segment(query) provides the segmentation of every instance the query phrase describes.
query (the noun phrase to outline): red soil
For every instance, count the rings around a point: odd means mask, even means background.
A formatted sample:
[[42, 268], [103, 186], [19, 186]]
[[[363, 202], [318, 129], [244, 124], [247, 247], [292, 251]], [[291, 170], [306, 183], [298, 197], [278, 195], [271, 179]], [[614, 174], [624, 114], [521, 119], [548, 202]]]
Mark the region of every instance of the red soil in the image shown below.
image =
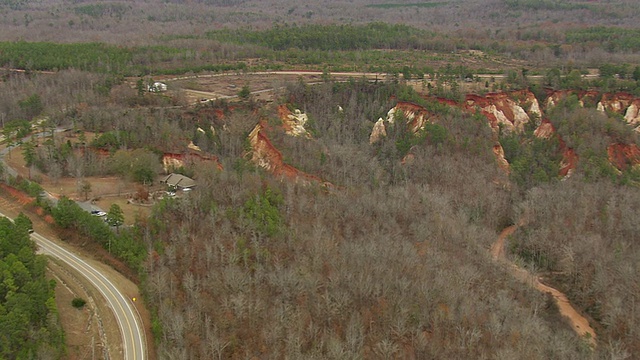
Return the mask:
[[262, 121], [256, 126], [250, 135], [250, 140], [252, 147], [252, 161], [270, 171], [275, 175], [284, 177], [288, 179], [310, 183], [314, 182], [327, 185], [318, 177], [301, 171], [283, 161], [283, 157], [280, 151], [276, 149], [266, 135], [264, 130], [267, 125], [265, 121]]
[[634, 144], [630, 145], [617, 143], [616, 144], [612, 144], [607, 148], [608, 158], [611, 163], [618, 169], [622, 171], [627, 169], [632, 166], [640, 164], [640, 148]]
[[555, 129], [548, 119], [543, 119], [539, 127], [534, 131], [534, 135], [540, 138], [548, 139], [555, 135], [559, 142], [559, 150], [562, 154], [562, 158], [561, 167], [559, 171], [559, 176], [564, 177], [570, 174], [577, 166], [579, 158], [575, 151], [572, 149], [567, 147], [565, 142], [557, 133]]
[[195, 151], [190, 150], [185, 153], [177, 153], [167, 152], [163, 154], [162, 162], [166, 164], [166, 160], [178, 160], [184, 163], [193, 164], [200, 162], [214, 162], [218, 170], [223, 170], [223, 166], [219, 161], [218, 157], [213, 155]]
[[561, 163], [561, 167], [558, 174], [562, 177], [569, 175], [577, 166], [579, 159], [578, 155], [576, 153], [573, 149], [568, 148], [564, 147], [561, 147], [562, 154], [563, 158]]
[[[592, 348], [596, 348], [596, 335], [588, 320], [575, 310], [565, 294], [556, 289], [546, 285], [541, 282], [539, 277], [516, 265], [511, 263], [511, 271], [514, 277], [524, 282], [529, 284], [541, 292], [549, 294], [554, 298], [561, 314], [568, 320], [574, 332], [584, 339], [587, 340]], [[522, 221], [520, 224], [507, 227], [500, 234], [498, 238], [491, 248], [490, 252], [494, 261], [498, 261], [507, 262], [504, 249], [506, 238], [513, 234], [518, 227], [523, 225]]]
[[635, 99], [634, 95], [627, 93], [614, 93], [612, 94], [603, 94], [601, 102], [605, 109], [613, 111], [619, 113], [623, 114], [626, 109]]
[[290, 133], [293, 129], [293, 128], [289, 119], [289, 115], [292, 115], [291, 111], [290, 111], [286, 105], [279, 105], [277, 109], [279, 118], [281, 119], [285, 132]]
[[410, 113], [414, 115], [411, 121], [408, 125], [412, 132], [416, 132], [423, 128], [425, 124], [428, 120], [433, 119], [434, 115], [425, 108], [424, 107], [414, 103], [403, 101], [399, 101], [396, 105], [396, 110], [401, 110], [405, 115]]

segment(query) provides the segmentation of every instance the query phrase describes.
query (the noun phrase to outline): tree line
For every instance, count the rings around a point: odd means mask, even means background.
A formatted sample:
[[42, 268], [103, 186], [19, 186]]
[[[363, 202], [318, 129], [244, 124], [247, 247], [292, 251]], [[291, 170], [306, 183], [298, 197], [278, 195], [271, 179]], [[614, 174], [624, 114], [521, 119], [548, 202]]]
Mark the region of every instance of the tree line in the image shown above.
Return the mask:
[[[381, 71], [389, 73], [402, 72], [404, 67], [412, 67], [424, 57], [438, 59], [432, 54], [421, 53], [416, 59], [416, 50], [451, 53], [461, 49], [474, 49], [492, 53], [505, 53], [532, 60], [542, 57], [547, 65], [551, 59], [559, 63], [563, 57], [577, 58], [571, 54], [583, 48], [600, 48], [611, 53], [632, 52], [637, 50], [640, 37], [632, 30], [610, 27], [600, 27], [567, 30], [565, 37], [553, 37], [549, 39], [542, 34], [525, 34], [521, 36], [527, 39], [538, 39], [545, 42], [532, 45], [514, 44], [509, 41], [479, 41], [449, 34], [444, 34], [404, 25], [393, 25], [375, 22], [362, 25], [278, 25], [266, 30], [227, 29], [211, 31], [200, 37], [189, 35], [193, 39], [205, 39], [211, 42], [212, 51], [194, 51], [189, 45], [171, 46], [163, 45], [125, 47], [99, 43], [77, 43], [63, 44], [40, 42], [0, 42], [0, 62], [3, 66], [36, 71], [54, 71], [64, 69], [76, 69], [117, 75], [132, 76], [151, 74], [182, 74], [186, 73], [279, 69], [285, 65], [327, 67], [335, 71]], [[248, 60], [258, 57], [264, 60], [251, 66], [247, 65]], [[421, 75], [431, 72], [425, 68], [414, 72]], [[598, 60], [596, 65], [605, 65], [612, 61]], [[185, 37], [167, 36], [166, 40], [177, 40]], [[225, 48], [233, 45], [232, 51]], [[613, 62], [617, 66], [625, 63]]]
[[[106, 221], [101, 217], [95, 216], [91, 214], [83, 209], [73, 201], [65, 197], [61, 197], [54, 206], [48, 206], [47, 209], [53, 217], [57, 225], [64, 229], [72, 229], [78, 231], [80, 235], [85, 236], [98, 243], [105, 249], [127, 263], [130, 268], [134, 270], [140, 270], [143, 263], [147, 256], [147, 250], [144, 244], [139, 241], [139, 236], [136, 228], [127, 228], [119, 229], [124, 222], [122, 211], [117, 205], [111, 207], [106, 217]], [[110, 228], [112, 226], [116, 228], [117, 232]]]
[[223, 30], [213, 31], [206, 34], [208, 38], [220, 41], [229, 41], [239, 43], [250, 43], [262, 45], [274, 50], [287, 50], [292, 48], [328, 51], [376, 49], [425, 49], [424, 41], [436, 34], [405, 25], [395, 25], [383, 23], [371, 23], [364, 25], [306, 25], [298, 26], [294, 24], [276, 25], [270, 29], [262, 31], [254, 31], [241, 29], [235, 30]]
[[[72, 69], [102, 73], [130, 76], [153, 73], [181, 74], [189, 72], [201, 72], [206, 71], [215, 72], [245, 69], [246, 64], [242, 62], [218, 63], [206, 63], [206, 59], [201, 59], [195, 56], [193, 52], [188, 49], [173, 48], [165, 46], [152, 46], [126, 47], [110, 45], [105, 43], [75, 43], [65, 44], [46, 42], [33, 42], [19, 41], [17, 42], [0, 42], [0, 64], [5, 67], [21, 69], [32, 71], [55, 71], [67, 69]], [[176, 59], [180, 59], [180, 64], [176, 65]], [[169, 63], [170, 69], [166, 69]]]

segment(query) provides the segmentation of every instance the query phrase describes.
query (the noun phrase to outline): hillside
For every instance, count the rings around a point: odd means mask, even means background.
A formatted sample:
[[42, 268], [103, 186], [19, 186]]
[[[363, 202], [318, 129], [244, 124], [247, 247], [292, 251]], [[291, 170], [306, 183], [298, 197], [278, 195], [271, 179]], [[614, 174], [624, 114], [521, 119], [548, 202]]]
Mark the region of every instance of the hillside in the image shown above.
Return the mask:
[[[602, 282], [624, 268], [633, 273], [633, 259], [638, 250], [632, 207], [639, 206], [637, 135], [622, 116], [633, 109], [626, 105], [606, 114], [616, 96], [606, 94], [588, 108], [577, 94], [553, 92], [539, 101], [530, 91], [467, 96], [460, 103], [431, 97], [412, 97], [413, 103], [393, 98], [406, 92], [400, 85], [356, 83], [342, 85], [329, 83], [301, 90], [292, 84], [286, 97], [290, 104], [263, 108], [241, 157], [257, 167], [230, 165], [239, 159], [220, 157], [235, 170], [215, 171], [202, 169], [196, 173], [206, 182], [187, 198], [163, 203], [152, 218], [148, 240], [158, 244], [146, 268], [150, 275], [148, 290], [163, 326], [160, 353], [173, 356], [237, 358], [246, 353], [269, 357], [374, 358], [513, 357], [526, 352], [533, 358], [589, 358], [589, 343], [596, 344], [594, 357], [612, 351], [607, 342], [617, 342], [619, 354], [636, 352], [638, 343], [620, 329], [634, 332], [639, 319], [631, 312], [635, 296], [625, 290], [636, 286], [634, 277]], [[492, 262], [489, 250], [502, 228], [523, 218], [527, 219], [506, 242], [506, 256], [561, 291], [595, 331], [597, 339], [580, 339], [560, 314], [554, 299], [511, 277], [508, 267]], [[237, 106], [232, 119], [242, 119], [249, 113]], [[290, 122], [300, 118], [309, 119], [302, 124]], [[623, 245], [624, 255], [615, 251]]]
[[[371, 358], [513, 357], [526, 352], [535, 358], [582, 358], [614, 352], [621, 355], [637, 352], [635, 303], [637, 238], [634, 213], [640, 203], [637, 116], [637, 97], [629, 93], [579, 89], [557, 90], [535, 86], [526, 89], [456, 95], [445, 89], [419, 92], [406, 81], [332, 80], [330, 76], [312, 86], [300, 80], [284, 83], [267, 103], [251, 93], [245, 99], [184, 102], [180, 88], [166, 93], [140, 93], [125, 83], [113, 86], [107, 97], [102, 90], [109, 76], [64, 70], [55, 74], [15, 75], [1, 85], [11, 101], [30, 105], [14, 108], [10, 114], [48, 113], [51, 118], [34, 129], [22, 121], [7, 122], [5, 133], [12, 143], [31, 131], [45, 130], [43, 139], [27, 141], [10, 155], [23, 178], [32, 177], [51, 193], [61, 192], [76, 199], [99, 198], [100, 204], [122, 204], [129, 227], [110, 233], [102, 221], [62, 201], [51, 211], [58, 227], [74, 228], [124, 261], [132, 278], [140, 280], [153, 317], [158, 357], [239, 358], [246, 356], [342, 358], [348, 356]], [[159, 183], [160, 173], [173, 171], [189, 175], [198, 183], [196, 190], [166, 197], [166, 187]], [[588, 338], [563, 316], [567, 303], [595, 335]], [[40, 186], [7, 175], [9, 183], [39, 194]], [[498, 246], [498, 234], [512, 224], [520, 226]], [[505, 262], [494, 262], [496, 246], [503, 251]], [[55, 125], [76, 129], [57, 133], [49, 130]], [[75, 211], [73, 223], [63, 222], [68, 211]]]

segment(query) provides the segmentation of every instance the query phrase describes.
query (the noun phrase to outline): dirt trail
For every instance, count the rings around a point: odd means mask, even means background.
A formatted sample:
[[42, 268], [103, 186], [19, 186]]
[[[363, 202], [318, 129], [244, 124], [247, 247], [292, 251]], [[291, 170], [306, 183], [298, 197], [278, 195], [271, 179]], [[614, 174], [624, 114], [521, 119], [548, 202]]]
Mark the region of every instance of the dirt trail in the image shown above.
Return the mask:
[[[596, 346], [596, 335], [594, 331], [590, 326], [588, 321], [574, 309], [565, 294], [553, 288], [542, 283], [538, 277], [512, 263], [511, 265], [512, 274], [518, 279], [531, 285], [541, 292], [551, 294], [555, 300], [561, 314], [568, 319], [573, 330], [580, 336], [588, 341], [594, 349]], [[491, 253], [494, 261], [502, 261], [507, 262], [505, 255], [504, 244], [507, 237], [514, 233], [519, 225], [512, 225], [503, 230], [496, 241], [491, 247]]]

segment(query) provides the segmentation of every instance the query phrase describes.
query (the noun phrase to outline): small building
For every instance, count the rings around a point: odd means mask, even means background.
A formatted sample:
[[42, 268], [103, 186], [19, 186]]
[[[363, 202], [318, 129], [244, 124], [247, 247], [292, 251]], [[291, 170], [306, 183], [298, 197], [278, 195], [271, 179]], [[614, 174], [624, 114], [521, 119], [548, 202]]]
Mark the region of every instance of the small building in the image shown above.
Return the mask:
[[150, 92], [162, 92], [167, 91], [167, 86], [165, 83], [159, 82], [154, 82], [153, 84], [148, 86], [147, 90]]
[[180, 174], [172, 173], [160, 180], [160, 182], [177, 189], [185, 190], [186, 189], [191, 189], [196, 186], [195, 180]]

